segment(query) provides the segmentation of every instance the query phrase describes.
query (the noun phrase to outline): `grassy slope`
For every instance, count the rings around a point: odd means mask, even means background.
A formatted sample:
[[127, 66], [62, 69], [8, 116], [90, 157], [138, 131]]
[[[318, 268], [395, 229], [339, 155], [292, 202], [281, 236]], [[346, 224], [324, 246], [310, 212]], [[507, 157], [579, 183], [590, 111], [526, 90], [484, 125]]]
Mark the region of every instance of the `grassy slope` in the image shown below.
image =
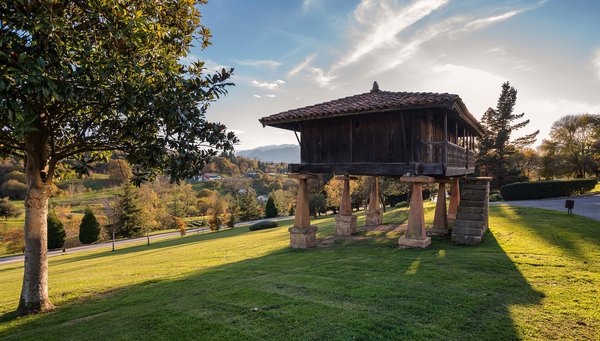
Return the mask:
[[[334, 247], [292, 251], [288, 246], [287, 223], [276, 229], [250, 232], [243, 228], [205, 236], [194, 235], [145, 246], [136, 246], [114, 252], [100, 252], [57, 257], [50, 260], [50, 288], [52, 301], [60, 306], [54, 313], [17, 319], [9, 311], [14, 310], [22, 273], [22, 265], [0, 266], [0, 314], [0, 338], [9, 340], [40, 339], [191, 339], [374, 339], [406, 338], [411, 339], [594, 339], [600, 332], [599, 299], [600, 267], [600, 224], [588, 219], [556, 212], [500, 206], [492, 207], [491, 230], [480, 247], [457, 247], [444, 238], [435, 238], [430, 248], [423, 250], [399, 250], [394, 239], [339, 241]], [[317, 221], [320, 236], [333, 233], [333, 218], [327, 217]], [[405, 212], [396, 211], [386, 215], [386, 220], [405, 220]]]

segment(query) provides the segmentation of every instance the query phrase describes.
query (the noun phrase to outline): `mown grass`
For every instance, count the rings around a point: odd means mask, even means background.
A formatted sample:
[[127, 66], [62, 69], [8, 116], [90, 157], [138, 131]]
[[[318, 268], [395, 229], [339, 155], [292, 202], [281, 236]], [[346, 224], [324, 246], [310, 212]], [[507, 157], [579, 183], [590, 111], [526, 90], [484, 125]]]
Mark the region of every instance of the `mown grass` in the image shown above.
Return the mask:
[[[596, 339], [600, 332], [599, 300], [600, 266], [600, 223], [588, 219], [557, 212], [500, 205], [491, 208], [491, 229], [480, 246], [466, 247], [454, 245], [446, 238], [435, 238], [430, 248], [424, 250], [398, 249], [395, 238], [338, 241], [334, 246], [309, 250], [289, 249], [287, 228], [292, 221], [281, 222], [279, 228], [250, 232], [244, 227], [204, 236], [195, 235], [158, 242], [150, 246], [134, 246], [112, 253], [108, 251], [75, 254], [50, 258], [50, 299], [60, 307], [50, 314], [17, 318], [10, 312], [15, 308], [22, 274], [22, 264], [0, 265], [0, 338], [10, 340], [156, 339], [285, 340], [412, 339], [494, 340], [527, 339]], [[334, 233], [334, 222], [332, 216], [316, 220], [320, 237]], [[386, 214], [386, 220], [400, 222], [406, 220], [406, 210], [394, 210]]]

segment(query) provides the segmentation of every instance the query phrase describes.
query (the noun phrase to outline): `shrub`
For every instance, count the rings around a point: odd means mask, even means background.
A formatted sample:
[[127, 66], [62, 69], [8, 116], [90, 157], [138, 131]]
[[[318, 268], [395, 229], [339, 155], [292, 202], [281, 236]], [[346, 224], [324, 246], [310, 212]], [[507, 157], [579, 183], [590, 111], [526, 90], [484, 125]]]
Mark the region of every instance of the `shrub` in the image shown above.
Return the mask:
[[5, 182], [12, 179], [15, 180], [16, 180], [22, 183], [26, 183], [26, 175], [22, 172], [20, 172], [15, 170], [5, 174], [2, 178], [2, 182]]
[[400, 201], [402, 202], [398, 202], [395, 206], [397, 208], [401, 208], [406, 207], [408, 206], [408, 202], [406, 201]]
[[66, 234], [63, 223], [59, 219], [55, 213], [49, 213], [48, 216], [47, 221], [48, 249], [55, 249], [62, 248], [65, 242]]
[[503, 199], [502, 195], [498, 193], [495, 193], [490, 195], [489, 200], [491, 202], [503, 201]]
[[275, 205], [275, 202], [272, 196], [269, 196], [269, 197], [266, 203], [265, 210], [265, 218], [272, 218], [277, 217], [278, 213], [278, 211]]
[[87, 208], [81, 222], [79, 229], [79, 239], [81, 243], [87, 244], [91, 244], [97, 241], [100, 237], [100, 225], [91, 209]]
[[14, 205], [9, 201], [8, 197], [4, 198], [0, 198], [0, 217], [3, 217], [6, 221], [9, 217], [14, 218], [18, 218], [21, 214], [21, 210], [20, 210]]
[[530, 182], [522, 182], [505, 185], [501, 187], [501, 195], [504, 200], [524, 200], [561, 197], [582, 194], [591, 191], [595, 187], [597, 180], [595, 179], [575, 179], [573, 180], [557, 180]]
[[252, 231], [260, 230], [265, 229], [274, 228], [278, 226], [278, 223], [274, 221], [261, 221], [249, 226], [249, 230]]
[[24, 199], [26, 190], [26, 185], [18, 180], [13, 179], [9, 179], [0, 186], [0, 192], [1, 196], [7, 196], [11, 199], [16, 200], [20, 200]]

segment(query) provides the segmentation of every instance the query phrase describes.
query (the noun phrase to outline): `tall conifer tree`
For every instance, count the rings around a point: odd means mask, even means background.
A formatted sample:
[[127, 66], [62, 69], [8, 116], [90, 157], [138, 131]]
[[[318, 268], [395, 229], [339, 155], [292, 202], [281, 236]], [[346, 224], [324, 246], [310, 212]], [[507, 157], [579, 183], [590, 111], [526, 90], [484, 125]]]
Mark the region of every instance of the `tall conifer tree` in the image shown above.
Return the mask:
[[479, 153], [477, 163], [478, 172], [483, 175], [492, 176], [492, 187], [497, 188], [505, 184], [519, 180], [523, 178], [521, 170], [514, 167], [509, 161], [509, 157], [514, 154], [520, 149], [533, 144], [536, 140], [539, 130], [515, 139], [510, 140], [513, 132], [525, 127], [530, 123], [530, 119], [522, 120], [526, 113], [514, 114], [513, 112], [517, 97], [517, 90], [511, 86], [509, 82], [505, 82], [502, 86], [501, 92], [496, 109], [489, 107], [484, 114], [482, 120], [482, 124], [485, 130], [479, 145]]

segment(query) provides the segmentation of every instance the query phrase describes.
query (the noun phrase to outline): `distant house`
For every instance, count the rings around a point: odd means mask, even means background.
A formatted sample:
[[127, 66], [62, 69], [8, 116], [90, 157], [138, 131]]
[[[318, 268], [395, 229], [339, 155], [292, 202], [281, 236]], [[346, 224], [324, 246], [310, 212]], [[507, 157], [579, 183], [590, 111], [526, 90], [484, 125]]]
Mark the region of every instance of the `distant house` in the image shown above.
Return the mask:
[[268, 195], [259, 195], [258, 197], [257, 195], [257, 200], [262, 203], [266, 203], [269, 197]]
[[254, 178], [258, 177], [259, 173], [257, 172], [247, 172], [245, 175], [245, 176], [250, 178]]
[[208, 181], [221, 180], [222, 178], [222, 176], [216, 173], [206, 173], [202, 175], [202, 180], [200, 181]]

